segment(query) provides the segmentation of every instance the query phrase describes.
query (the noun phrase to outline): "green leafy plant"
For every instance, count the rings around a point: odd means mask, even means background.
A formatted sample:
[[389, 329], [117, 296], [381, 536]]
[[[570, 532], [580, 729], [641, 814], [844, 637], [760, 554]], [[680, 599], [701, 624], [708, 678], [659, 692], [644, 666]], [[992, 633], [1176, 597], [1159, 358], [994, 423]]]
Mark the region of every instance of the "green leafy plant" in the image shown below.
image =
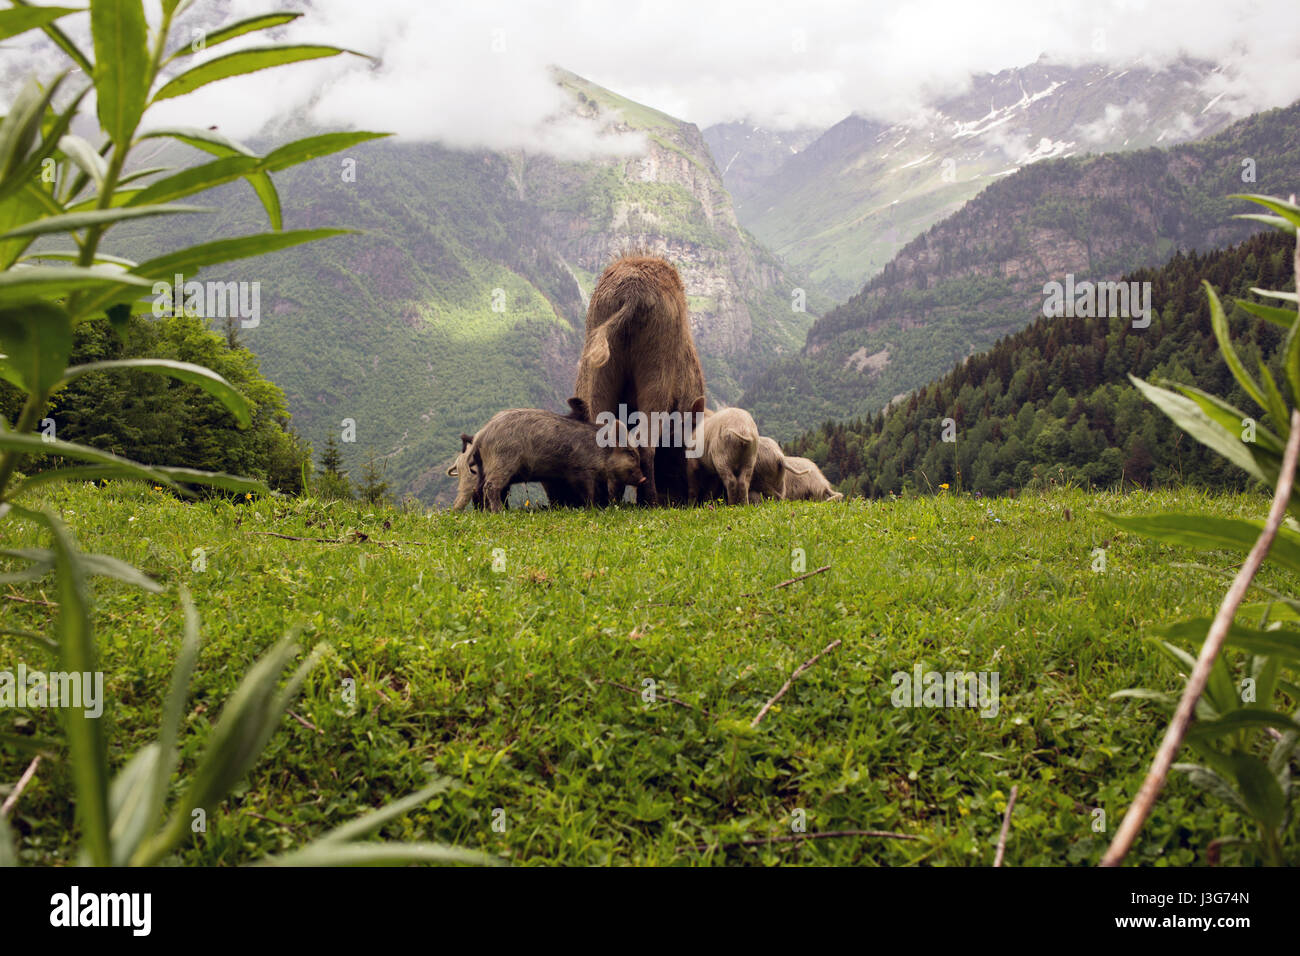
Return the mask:
[[[268, 490], [261, 482], [235, 475], [142, 464], [94, 448], [33, 433], [57, 392], [86, 373], [129, 370], [161, 375], [198, 387], [218, 400], [243, 428], [250, 424], [249, 402], [227, 379], [202, 365], [146, 357], [69, 366], [74, 330], [81, 322], [123, 323], [159, 280], [341, 234], [340, 229], [283, 230], [281, 206], [271, 174], [384, 134], [366, 132], [326, 133], [291, 142], [262, 155], [208, 128], [140, 129], [149, 106], [230, 77], [291, 63], [351, 52], [326, 45], [281, 45], [242, 50], [189, 65], [194, 52], [295, 20], [298, 13], [255, 16], [207, 33], [204, 43], [170, 45], [173, 24], [188, 0], [162, 0], [160, 24], [150, 30], [140, 0], [94, 0], [90, 6], [91, 56], [79, 49], [56, 22], [81, 10], [16, 2], [0, 12], [0, 41], [32, 29], [42, 29], [91, 83], [68, 95], [72, 69], [44, 84], [29, 78], [0, 122], [0, 375], [22, 392], [24, 404], [13, 423], [0, 416], [0, 522], [31, 522], [49, 537], [49, 547], [0, 550], [0, 556], [21, 566], [4, 581], [31, 581], [54, 573], [58, 597], [49, 634], [12, 632], [75, 673], [97, 670], [90, 578], [105, 575], [154, 592], [162, 588], [137, 569], [110, 556], [82, 553], [56, 513], [26, 505], [34, 490], [50, 482], [115, 478], [144, 480], [186, 495], [195, 484], [250, 495]], [[99, 865], [150, 864], [164, 859], [189, 831], [193, 814], [213, 808], [251, 769], [324, 646], [317, 647], [280, 687], [276, 687], [297, 650], [290, 638], [278, 643], [249, 670], [221, 712], [204, 753], [169, 812], [167, 805], [188, 685], [198, 652], [198, 615], [184, 592], [185, 635], [156, 742], [139, 750], [112, 779], [104, 724], [76, 708], [62, 708], [84, 862]], [[101, 253], [106, 232], [122, 221], [205, 212], [179, 201], [240, 178], [249, 182], [266, 211], [271, 231], [205, 242], [140, 263]], [[436, 844], [355, 843], [361, 837], [447, 787], [440, 782], [328, 834], [282, 861], [303, 864], [417, 861], [482, 861], [483, 856]], [[196, 167], [128, 171], [130, 151], [144, 140], [163, 137], [187, 144], [214, 158]], [[94, 89], [102, 141], [97, 145], [69, 132], [82, 101]], [[74, 462], [18, 480], [23, 460], [41, 455]], [[17, 861], [11, 835], [0, 818], [0, 864]], [[71, 249], [32, 248], [38, 238], [68, 237]]]
[[[1121, 860], [1171, 767], [1187, 774], [1191, 782], [1238, 809], [1256, 824], [1254, 840], [1224, 839], [1215, 843], [1244, 843], [1269, 865], [1282, 865], [1289, 860], [1285, 840], [1297, 790], [1291, 769], [1300, 735], [1300, 686], [1283, 676], [1300, 668], [1300, 600], [1271, 590], [1267, 602], [1242, 606], [1244, 596], [1263, 562], [1300, 573], [1300, 533], [1282, 524], [1300, 514], [1300, 497], [1293, 483], [1300, 433], [1300, 370], [1300, 324], [1296, 293], [1252, 289], [1258, 296], [1291, 304], [1282, 307], [1239, 299], [1235, 304], [1250, 315], [1285, 328], [1283, 364], [1290, 405], [1262, 357], [1255, 378], [1232, 345], [1227, 314], [1214, 288], [1206, 281], [1213, 332], [1230, 371], [1276, 431], [1224, 400], [1189, 385], [1176, 385], [1175, 390], [1132, 378], [1139, 390], [1184, 431], [1275, 490], [1274, 506], [1267, 522], [1180, 513], [1110, 519], [1122, 529], [1169, 544], [1235, 552], [1248, 556], [1215, 619], [1195, 618], [1170, 625], [1157, 645], [1186, 671], [1185, 690], [1154, 766], [1103, 862], [1112, 865]], [[1246, 195], [1269, 212], [1244, 215], [1296, 235], [1300, 211], [1293, 201]], [[1220, 649], [1224, 644], [1247, 654], [1240, 677]], [[1171, 764], [1184, 739], [1200, 762]], [[1114, 695], [1170, 701], [1165, 694], [1137, 688]], [[1188, 653], [1181, 645], [1204, 639], [1199, 658]], [[1295, 271], [1300, 278], [1300, 248], [1296, 249]]]

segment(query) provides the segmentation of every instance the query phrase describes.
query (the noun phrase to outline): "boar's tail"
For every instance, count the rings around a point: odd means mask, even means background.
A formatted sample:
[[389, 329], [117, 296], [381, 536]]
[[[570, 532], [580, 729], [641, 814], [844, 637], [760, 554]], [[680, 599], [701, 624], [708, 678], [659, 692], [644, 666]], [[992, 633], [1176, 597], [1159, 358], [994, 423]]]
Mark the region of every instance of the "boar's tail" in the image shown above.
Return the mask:
[[636, 312], [638, 303], [634, 300], [626, 303], [610, 316], [608, 320], [593, 330], [582, 357], [582, 361], [589, 364], [594, 368], [602, 367], [609, 361], [610, 355], [609, 336], [618, 332], [625, 321]]
[[733, 428], [727, 428], [725, 432], [737, 438], [743, 443], [747, 445], [755, 442], [756, 440], [752, 435], [748, 435]]
[[783, 463], [787, 471], [799, 476], [805, 475], [811, 472], [811, 468], [800, 469], [790, 464], [788, 460]]

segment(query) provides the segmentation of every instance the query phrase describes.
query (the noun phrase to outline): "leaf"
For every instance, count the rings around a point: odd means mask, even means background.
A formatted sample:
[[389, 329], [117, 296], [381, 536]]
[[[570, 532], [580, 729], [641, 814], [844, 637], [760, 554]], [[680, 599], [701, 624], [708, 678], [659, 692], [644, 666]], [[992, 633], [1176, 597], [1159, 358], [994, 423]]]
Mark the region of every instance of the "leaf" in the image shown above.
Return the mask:
[[[1249, 416], [1231, 404], [1193, 386], [1179, 385], [1178, 389], [1200, 407], [1205, 414], [1221, 425], [1231, 434], [1240, 435], [1243, 428], [1242, 423]], [[1269, 474], [1268, 467], [1273, 465], [1275, 474], [1280, 467], [1280, 462], [1286, 445], [1276, 434], [1266, 427], [1257, 423], [1255, 443], [1248, 446], [1257, 466], [1263, 469], [1267, 478]], [[1260, 451], [1268, 452], [1266, 458], [1261, 458]]]
[[0, 11], [0, 40], [5, 40], [32, 29], [41, 28], [68, 14], [84, 12], [84, 8], [54, 7], [27, 7], [18, 6]]
[[1238, 791], [1246, 808], [1254, 818], [1270, 829], [1275, 829], [1281, 825], [1286, 809], [1286, 800], [1276, 778], [1264, 761], [1252, 754], [1237, 752], [1225, 755], [1233, 769]]
[[1289, 434], [1289, 415], [1286, 404], [1266, 363], [1261, 359], [1259, 363], [1260, 378], [1267, 401], [1268, 414], [1278, 429], [1280, 438], [1286, 439]]
[[1189, 435], [1260, 480], [1264, 480], [1264, 476], [1250, 451], [1241, 440], [1238, 432], [1231, 432], [1207, 412], [1205, 408], [1191, 397], [1184, 397], [1130, 375], [1130, 380], [1145, 396]]
[[174, 481], [159, 469], [143, 465], [98, 449], [59, 440], [47, 441], [41, 436], [15, 433], [11, 431], [0, 431], [0, 450], [13, 451], [36, 456], [53, 455], [91, 462], [102, 465], [112, 465], [119, 469], [121, 476], [148, 480], [174, 488], [178, 487]]
[[93, 0], [90, 19], [95, 60], [94, 75], [100, 125], [120, 151], [127, 150], [146, 105], [149, 86], [152, 80], [147, 27], [141, 0]]
[[133, 474], [114, 465], [85, 465], [49, 469], [30, 476], [12, 492], [11, 497], [17, 498], [34, 488], [47, 483], [59, 481], [74, 482], [83, 482], [114, 478], [140, 478], [146, 480], [143, 476]]
[[1244, 730], [1272, 727], [1282, 730], [1293, 731], [1300, 730], [1300, 725], [1286, 715], [1263, 707], [1240, 707], [1212, 721], [1197, 721], [1188, 729], [1188, 737], [1197, 737], [1206, 739], [1224, 736]]
[[1249, 200], [1270, 210], [1289, 222], [1293, 228], [1300, 227], [1300, 206], [1277, 198], [1258, 194], [1233, 194], [1229, 198]]
[[1235, 302], [1236, 306], [1255, 316], [1288, 329], [1294, 325], [1297, 315], [1297, 310], [1265, 305], [1238, 298]]
[[1297, 226], [1282, 217], [1270, 215], [1258, 214], [1239, 214], [1232, 217], [1236, 219], [1249, 220], [1257, 221], [1289, 233], [1293, 235], [1297, 235]]
[[359, 143], [392, 135], [387, 133], [363, 132], [334, 132], [309, 137], [286, 144], [266, 155], [262, 162], [262, 168], [269, 172], [275, 172], [326, 155], [342, 150]]
[[1226, 363], [1241, 386], [1254, 401], [1263, 408], [1267, 408], [1267, 403], [1259, 386], [1245, 369], [1232, 344], [1224, 311], [1216, 292], [1208, 281], [1202, 280], [1209, 299], [1212, 329]]
[[139, 570], [123, 561], [112, 556], [101, 554], [83, 553], [81, 557], [87, 574], [97, 576], [106, 576], [153, 593], [160, 593], [164, 590], [162, 586]]
[[98, 192], [104, 189], [107, 172], [107, 164], [102, 156], [85, 140], [78, 136], [70, 134], [61, 137], [58, 141], [58, 148], [91, 178]]
[[316, 867], [358, 866], [362, 865], [387, 866], [416, 863], [460, 863], [478, 865], [496, 865], [502, 862], [481, 852], [443, 844], [395, 842], [327, 844], [315, 842], [300, 850], [281, 856], [268, 857], [258, 864], [267, 866]]
[[264, 172], [248, 177], [250, 183], [268, 215], [268, 220], [272, 229], [278, 232], [283, 229], [283, 217], [279, 195], [270, 176]]
[[158, 738], [160, 757], [153, 786], [153, 819], [158, 819], [162, 812], [167, 798], [169, 780], [178, 762], [176, 743], [178, 739], [190, 682], [197, 659], [201, 643], [199, 618], [188, 590], [182, 586], [179, 593], [184, 617], [184, 630], [180, 653], [173, 671], [169, 691], [165, 703]]
[[[56, 23], [49, 23], [42, 26], [43, 31], [69, 56], [84, 73], [88, 77], [92, 76], [94, 68], [90, 61], [86, 56], [67, 36]], [[35, 8], [29, 0], [12, 0], [14, 7]]]
[[6, 819], [0, 815], [0, 868], [6, 868], [19, 866], [15, 839]]
[[409, 810], [419, 807], [435, 796], [450, 789], [451, 780], [441, 777], [419, 791], [392, 802], [377, 810], [368, 813], [321, 836], [318, 842], [346, 842], [375, 831], [385, 824], [402, 816]]
[[136, 193], [127, 203], [127, 208], [156, 203], [163, 203], [207, 190], [258, 171], [258, 160], [254, 157], [239, 155], [221, 158], [205, 164], [187, 168], [153, 183]]
[[124, 220], [153, 216], [210, 212], [207, 208], [184, 205], [133, 205], [125, 207], [77, 212], [48, 217], [25, 224], [0, 235], [0, 240], [23, 236], [34, 236], [59, 232], [68, 232], [94, 226], [100, 226]]
[[[40, 189], [36, 188], [35, 183], [45, 160], [52, 156], [70, 127], [82, 100], [90, 88], [88, 87], [77, 94], [47, 132], [42, 141], [14, 171], [0, 182], [0, 202], [25, 188], [54, 207], [46, 211], [56, 213], [62, 209]], [[50, 96], [62, 80], [64, 75], [60, 75], [50, 87]], [[11, 218], [10, 222], [19, 222], [23, 220]]]
[[156, 818], [151, 816], [153, 806], [151, 798], [153, 784], [160, 756], [157, 744], [150, 744], [136, 752], [117, 775], [110, 788], [109, 811], [112, 822], [110, 833], [113, 866], [123, 866], [128, 864], [132, 855], [156, 822]]
[[[204, 753], [177, 810], [177, 814], [187, 821], [192, 809], [202, 808], [210, 811], [253, 767], [282, 716], [288, 705], [284, 694], [275, 695], [275, 684], [298, 648], [290, 635], [278, 642], [252, 666], [223, 707], [219, 718], [209, 737]], [[309, 657], [308, 663], [314, 663], [319, 647]]]
[[26, 392], [41, 398], [46, 397], [62, 375], [73, 346], [72, 322], [67, 312], [61, 307], [47, 303], [39, 303], [17, 308], [0, 310], [0, 377]]
[[[213, 155], [224, 157], [239, 155], [252, 157], [256, 155], [248, 147], [215, 131], [193, 128], [168, 128], [149, 132], [145, 137], [170, 137]], [[269, 174], [260, 171], [250, 174], [246, 177], [266, 210], [273, 229], [279, 231], [283, 225], [280, 200]]]
[[160, 473], [170, 482], [185, 484], [195, 484], [233, 492], [271, 495], [270, 489], [261, 480], [219, 472], [211, 472], [171, 466], [155, 466], [154, 470]]
[[226, 78], [250, 73], [290, 63], [335, 56], [352, 51], [330, 46], [312, 45], [293, 45], [252, 48], [230, 53], [198, 65], [170, 80], [154, 96], [152, 102], [158, 102], [186, 94], [206, 85]]
[[203, 43], [196, 52], [192, 43], [178, 48], [168, 57], [168, 61], [213, 47], [223, 42], [254, 32], [268, 29], [289, 23], [303, 15], [295, 12], [279, 12], [250, 17], [206, 33], [202, 37]]
[[139, 139], [160, 138], [171, 138], [212, 155], [223, 156], [241, 155], [251, 157], [256, 157], [255, 153], [247, 146], [216, 131], [197, 127], [165, 127], [151, 130], [140, 135]]
[[30, 78], [20, 87], [7, 112], [0, 121], [0, 173], [7, 179], [22, 167], [40, 133], [44, 115], [56, 91], [66, 74], [62, 74], [43, 91], [34, 78]]
[[[1159, 515], [1125, 517], [1106, 515], [1107, 520], [1124, 530], [1169, 544], [1205, 549], [1227, 550], [1245, 554], [1249, 552], [1262, 531], [1263, 523], [1201, 515], [1163, 514]], [[1267, 557], [1293, 571], [1300, 572], [1300, 535], [1283, 528], [1278, 531]]]
[[[93, 865], [104, 866], [111, 864], [109, 830], [107, 749], [101, 721], [86, 715], [82, 707], [59, 708], [64, 718], [76, 799], [76, 815], [81, 828], [82, 844]], [[60, 647], [60, 666], [65, 672], [92, 673], [98, 671], [90, 613], [90, 595], [85, 569], [74, 541], [59, 519], [46, 512], [36, 512], [14, 505], [14, 512], [45, 526], [50, 532], [52, 549], [56, 556], [59, 606], [54, 628]]]
[[100, 267], [31, 266], [11, 268], [0, 273], [0, 309], [31, 303], [85, 289], [98, 289], [110, 301], [125, 290], [132, 290], [140, 287], [151, 288], [152, 284], [149, 280], [115, 269]]
[[1201, 789], [1213, 794], [1225, 802], [1247, 813], [1249, 811], [1236, 790], [1227, 780], [1216, 771], [1206, 767], [1194, 764], [1177, 763], [1172, 765], [1172, 769], [1187, 774], [1191, 783]]
[[219, 400], [232, 414], [243, 428], [251, 427], [251, 412], [248, 400], [224, 378], [208, 368], [190, 363], [164, 359], [126, 359], [95, 362], [67, 368], [58, 383], [62, 387], [84, 374], [125, 369], [161, 374], [198, 387]]
[[193, 246], [140, 263], [134, 271], [142, 276], [171, 278], [175, 273], [190, 274], [205, 266], [261, 255], [300, 244], [350, 233], [347, 229], [309, 229], [284, 232], [264, 233], [218, 240]]

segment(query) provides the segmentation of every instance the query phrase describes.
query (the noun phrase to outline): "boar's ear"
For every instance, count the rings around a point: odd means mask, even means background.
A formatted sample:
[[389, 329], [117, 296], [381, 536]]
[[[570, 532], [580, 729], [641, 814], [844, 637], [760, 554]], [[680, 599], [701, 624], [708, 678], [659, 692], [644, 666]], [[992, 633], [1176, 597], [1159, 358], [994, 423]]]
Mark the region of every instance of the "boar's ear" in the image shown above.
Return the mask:
[[568, 399], [567, 402], [571, 411], [567, 417], [584, 422], [590, 422], [590, 413], [588, 404], [581, 398], [575, 396]]
[[473, 442], [473, 436], [463, 433], [459, 436], [462, 442], [462, 452]]
[[446, 469], [446, 475], [450, 477], [459, 477], [458, 464], [454, 463]]
[[843, 493], [838, 492], [834, 492], [827, 500], [832, 501], [838, 501], [843, 499], [844, 497]]
[[706, 401], [704, 396], [700, 396], [693, 402], [691, 409], [692, 413], [698, 416], [704, 412]]

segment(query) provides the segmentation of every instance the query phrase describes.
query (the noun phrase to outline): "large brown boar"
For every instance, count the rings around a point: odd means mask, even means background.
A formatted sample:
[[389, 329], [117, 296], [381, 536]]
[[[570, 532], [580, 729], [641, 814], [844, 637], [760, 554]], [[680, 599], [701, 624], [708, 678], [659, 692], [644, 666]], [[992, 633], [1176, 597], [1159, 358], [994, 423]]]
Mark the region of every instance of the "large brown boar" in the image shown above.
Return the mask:
[[785, 496], [787, 500], [807, 500], [836, 501], [843, 499], [843, 494], [835, 491], [816, 464], [807, 458], [797, 457], [785, 457]]
[[785, 457], [776, 441], [768, 437], [764, 436], [759, 438], [758, 455], [749, 490], [749, 500], [751, 504], [758, 504], [765, 498], [785, 499]]
[[676, 418], [649, 429], [642, 461], [647, 480], [638, 490], [638, 501], [657, 505], [662, 497], [680, 502], [687, 497], [685, 442], [680, 418], [705, 391], [704, 377], [690, 328], [685, 291], [676, 269], [662, 258], [641, 254], [623, 256], [606, 268], [592, 294], [586, 320], [586, 336], [575, 387], [576, 395], [586, 401], [592, 415], [634, 413]]
[[696, 458], [686, 457], [689, 499], [693, 503], [716, 496], [720, 485], [728, 504], [748, 504], [752, 477], [758, 459], [760, 440], [757, 427], [748, 412], [734, 407], [712, 412], [705, 410], [701, 399], [694, 404], [693, 411], [697, 416], [696, 437], [701, 454]]
[[603, 445], [597, 438], [601, 428], [590, 422], [537, 409], [515, 409], [497, 413], [473, 438], [473, 460], [478, 469], [484, 507], [493, 511], [501, 511], [503, 494], [514, 482], [541, 481], [551, 496], [551, 487], [565, 489], [566, 503], [594, 504], [599, 487], [607, 497], [618, 498], [626, 485], [638, 486], [646, 481], [637, 451], [624, 445]]

